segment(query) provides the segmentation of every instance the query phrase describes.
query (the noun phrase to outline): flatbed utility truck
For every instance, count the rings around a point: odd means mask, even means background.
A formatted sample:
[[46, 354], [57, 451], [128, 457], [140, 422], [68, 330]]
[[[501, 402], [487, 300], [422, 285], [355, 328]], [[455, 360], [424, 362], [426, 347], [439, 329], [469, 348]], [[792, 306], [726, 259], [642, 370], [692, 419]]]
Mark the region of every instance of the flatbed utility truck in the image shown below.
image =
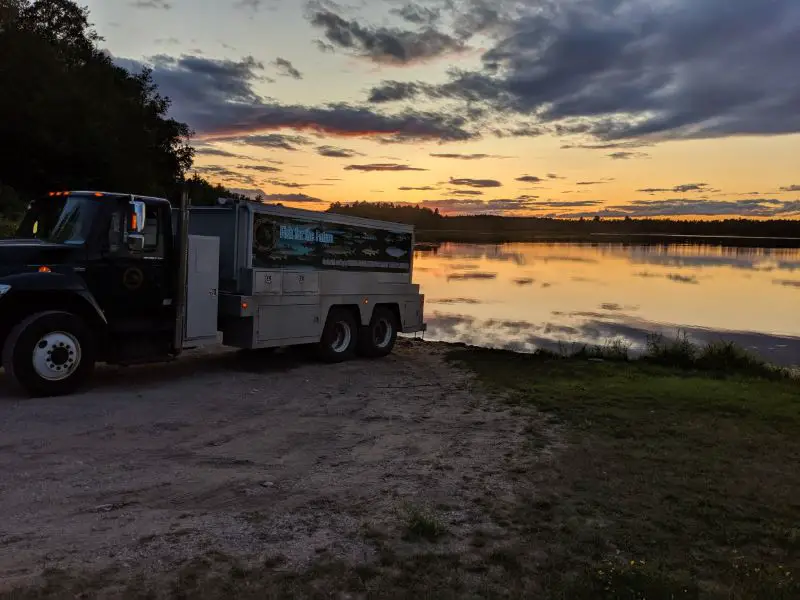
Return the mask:
[[391, 353], [398, 333], [424, 332], [423, 311], [424, 297], [412, 279], [414, 232], [410, 226], [328, 213], [265, 205], [236, 199], [220, 199], [216, 207], [191, 207], [185, 192], [177, 209], [167, 199], [119, 193], [75, 191], [51, 193], [31, 202], [14, 238], [0, 241], [0, 346], [6, 375], [32, 397], [71, 394], [89, 379], [97, 362], [124, 365], [171, 360], [190, 347], [216, 343], [243, 349], [260, 349], [313, 343], [324, 361], [339, 362], [356, 356], [381, 357]]

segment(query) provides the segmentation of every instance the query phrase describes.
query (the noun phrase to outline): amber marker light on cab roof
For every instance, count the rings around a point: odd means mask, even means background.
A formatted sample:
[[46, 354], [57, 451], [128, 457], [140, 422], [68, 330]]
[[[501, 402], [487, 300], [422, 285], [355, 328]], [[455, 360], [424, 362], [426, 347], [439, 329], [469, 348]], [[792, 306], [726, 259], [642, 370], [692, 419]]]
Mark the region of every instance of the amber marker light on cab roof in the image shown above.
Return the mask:
[[38, 272], [43, 273], [47, 273], [52, 272], [50, 268], [47, 266], [41, 266], [38, 268]]

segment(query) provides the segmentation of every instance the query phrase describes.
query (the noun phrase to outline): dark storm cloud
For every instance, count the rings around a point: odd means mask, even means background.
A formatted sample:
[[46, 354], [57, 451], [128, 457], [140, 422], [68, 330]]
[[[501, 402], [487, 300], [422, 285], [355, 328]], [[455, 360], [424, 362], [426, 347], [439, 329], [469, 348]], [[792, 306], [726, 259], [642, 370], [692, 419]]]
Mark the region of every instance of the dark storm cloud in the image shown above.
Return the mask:
[[322, 29], [327, 42], [333, 46], [347, 50], [378, 63], [409, 64], [427, 60], [463, 50], [467, 47], [464, 42], [429, 26], [417, 31], [385, 27], [373, 27], [360, 24], [354, 20], [348, 20], [328, 10], [318, 10], [310, 16], [310, 25]]
[[352, 165], [348, 165], [344, 170], [352, 170], [365, 172], [384, 171], [425, 171], [428, 169], [417, 168], [406, 165], [391, 163], [373, 163], [375, 164]]
[[299, 80], [303, 78], [302, 74], [289, 60], [279, 57], [273, 62], [273, 64], [281, 75]]
[[262, 98], [254, 90], [254, 84], [263, 78], [264, 64], [251, 57], [236, 61], [189, 55], [178, 57], [159, 55], [149, 59], [147, 64], [123, 58], [114, 58], [116, 64], [137, 73], [146, 66], [152, 69], [153, 80], [158, 84], [160, 92], [172, 100], [170, 116], [187, 123], [202, 135], [242, 135], [258, 131], [288, 129], [302, 130], [344, 137], [372, 137], [384, 142], [410, 142], [428, 139], [443, 141], [467, 140], [477, 137], [476, 133], [467, 130], [467, 118], [450, 113], [409, 110], [389, 115], [377, 113], [365, 107], [343, 103], [322, 106], [286, 105]]
[[480, 188], [502, 187], [502, 183], [496, 180], [488, 179], [453, 178], [451, 178], [448, 183], [452, 185]]
[[614, 160], [627, 160], [637, 158], [646, 158], [650, 156], [646, 153], [638, 152], [620, 151], [609, 154], [608, 156]]
[[358, 156], [362, 156], [362, 154], [353, 150], [344, 148], [327, 145], [317, 147], [317, 153], [323, 156], [338, 158], [352, 158]]
[[654, 141], [744, 135], [786, 134], [800, 131], [800, 78], [796, 77], [800, 54], [797, 32], [800, 28], [800, 3], [795, 0], [678, 0], [659, 2], [648, 0], [564, 0], [560, 2], [528, 2], [509, 28], [508, 33], [483, 56], [483, 70], [456, 73], [429, 96], [480, 100], [501, 114], [536, 115], [542, 122], [559, 126], [558, 132], [589, 135], [606, 142], [636, 139]]

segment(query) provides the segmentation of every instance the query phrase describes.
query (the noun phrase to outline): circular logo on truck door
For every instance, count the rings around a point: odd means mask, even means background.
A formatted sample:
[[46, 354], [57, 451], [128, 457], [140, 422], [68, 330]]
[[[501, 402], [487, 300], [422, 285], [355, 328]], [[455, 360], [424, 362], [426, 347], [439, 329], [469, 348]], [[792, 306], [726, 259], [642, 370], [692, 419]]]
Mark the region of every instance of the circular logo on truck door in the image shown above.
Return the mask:
[[123, 285], [128, 289], [133, 291], [141, 287], [144, 278], [143, 273], [138, 267], [130, 267], [123, 273]]

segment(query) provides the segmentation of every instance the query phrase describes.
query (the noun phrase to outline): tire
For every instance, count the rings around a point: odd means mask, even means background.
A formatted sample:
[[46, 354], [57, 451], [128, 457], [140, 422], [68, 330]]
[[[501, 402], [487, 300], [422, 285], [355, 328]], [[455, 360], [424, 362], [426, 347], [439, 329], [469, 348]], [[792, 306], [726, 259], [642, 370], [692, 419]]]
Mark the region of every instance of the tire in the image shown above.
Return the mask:
[[317, 346], [317, 353], [322, 360], [329, 363], [337, 363], [351, 359], [355, 356], [358, 336], [358, 324], [350, 311], [340, 308], [332, 308], [326, 321], [320, 341]]
[[15, 326], [6, 341], [3, 351], [3, 365], [11, 382], [33, 397], [58, 396], [73, 393], [85, 383], [94, 371], [96, 352], [96, 346], [93, 334], [81, 318], [71, 313], [56, 311], [48, 311], [31, 315]]
[[396, 342], [398, 331], [397, 318], [393, 310], [380, 306], [375, 308], [369, 325], [361, 329], [357, 351], [359, 355], [372, 358], [383, 357], [391, 353]]

